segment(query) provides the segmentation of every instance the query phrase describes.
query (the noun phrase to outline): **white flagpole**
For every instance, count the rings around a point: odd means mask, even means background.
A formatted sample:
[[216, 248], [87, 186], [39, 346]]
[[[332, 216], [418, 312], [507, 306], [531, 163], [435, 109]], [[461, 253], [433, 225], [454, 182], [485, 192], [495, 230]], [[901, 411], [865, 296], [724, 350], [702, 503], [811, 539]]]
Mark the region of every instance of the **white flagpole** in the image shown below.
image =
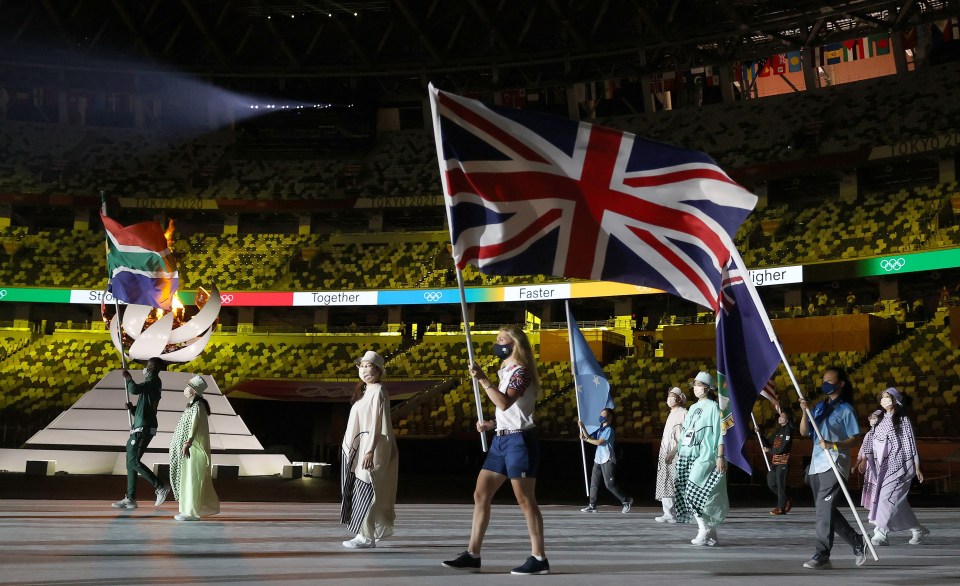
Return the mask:
[[[460, 269], [456, 269], [456, 273], [466, 341], [467, 347], [469, 364], [472, 365], [476, 362], [472, 343], [469, 318], [462, 273]], [[481, 397], [479, 389], [479, 383], [476, 378], [471, 377], [472, 384], [477, 412], [477, 422], [481, 424], [484, 420], [481, 402]], [[480, 432], [481, 444], [483, 452], [488, 452], [488, 445], [486, 436], [484, 432]]]
[[[440, 175], [443, 191], [445, 198], [449, 197], [449, 190], [443, 153], [439, 114], [437, 110], [437, 91], [431, 83], [428, 87], [434, 130], [436, 148]], [[468, 312], [462, 273], [460, 269], [456, 268], [456, 272], [463, 322], [468, 354], [468, 359], [471, 367], [475, 360], [471, 337]], [[477, 422], [484, 422], [478, 381], [471, 377], [477, 412]], [[453, 233], [453, 225], [450, 206], [445, 202], [448, 226], [451, 234], [451, 246], [454, 246]], [[482, 451], [487, 453], [488, 447], [486, 434], [480, 431]], [[456, 256], [454, 252], [454, 263], [456, 267]]]
[[[565, 300], [565, 305], [568, 330], [568, 338], [571, 361], [571, 370], [574, 382], [578, 421], [582, 421], [580, 405], [580, 388], [577, 379], [576, 360], [573, 339], [573, 329], [571, 325], [572, 321], [569, 300]], [[582, 457], [585, 488], [586, 495], [589, 497], [589, 483], [587, 473], [587, 465], [584, 442], [582, 439], [580, 443]]]
[[[791, 380], [800, 401], [806, 402], [798, 382], [766, 313], [762, 308], [762, 304], [749, 276], [749, 272], [738, 251], [734, 246], [731, 250], [731, 255], [743, 272], [745, 285], [753, 300], [770, 339], [775, 346]], [[846, 485], [845, 479], [833, 459], [828, 457], [832, 471], [833, 470], [866, 545], [875, 561], [879, 561], [879, 557], [865, 528], [860, 518], [855, 505]], [[815, 423], [812, 413], [808, 407], [804, 411], [816, 437], [816, 441], [825, 441], [819, 428]]]
[[751, 412], [751, 417], [757, 437], [761, 447], [761, 453], [765, 462], [768, 472], [772, 471], [771, 470], [771, 466], [763, 445], [763, 439], [760, 433], [758, 425], [753, 412]]

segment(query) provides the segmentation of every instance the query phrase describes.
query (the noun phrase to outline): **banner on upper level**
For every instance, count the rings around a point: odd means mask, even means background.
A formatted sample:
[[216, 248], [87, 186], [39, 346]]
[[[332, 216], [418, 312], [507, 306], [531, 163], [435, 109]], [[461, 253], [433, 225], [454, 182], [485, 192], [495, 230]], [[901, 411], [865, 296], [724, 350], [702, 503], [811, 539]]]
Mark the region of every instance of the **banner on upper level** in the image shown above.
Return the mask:
[[[767, 268], [750, 271], [751, 279], [756, 287], [830, 281], [948, 269], [960, 267], [960, 247], [951, 249], [916, 252], [902, 252], [873, 258]], [[221, 301], [224, 306], [243, 307], [268, 306], [278, 307], [381, 306], [454, 304], [460, 302], [457, 288], [435, 289], [253, 292], [249, 291], [221, 291]], [[627, 284], [598, 281], [573, 281], [567, 282], [485, 287], [468, 287], [465, 291], [468, 303], [543, 301], [637, 295], [663, 293], [655, 289]], [[99, 304], [103, 302], [112, 303], [112, 297], [102, 290], [7, 287], [0, 285], [0, 302], [60, 303], [67, 304]], [[184, 305], [194, 305], [196, 293], [182, 290], [177, 292]]]

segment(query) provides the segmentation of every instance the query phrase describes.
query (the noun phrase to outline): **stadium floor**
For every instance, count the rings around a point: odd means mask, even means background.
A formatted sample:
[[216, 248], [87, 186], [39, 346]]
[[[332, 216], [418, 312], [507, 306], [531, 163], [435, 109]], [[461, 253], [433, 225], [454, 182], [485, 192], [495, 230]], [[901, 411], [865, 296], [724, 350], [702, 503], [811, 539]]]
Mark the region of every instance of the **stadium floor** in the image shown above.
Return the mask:
[[[529, 579], [508, 574], [528, 556], [529, 544], [521, 515], [515, 506], [495, 505], [483, 553], [483, 574], [462, 574], [439, 565], [463, 550], [469, 529], [471, 506], [464, 504], [398, 504], [396, 534], [372, 550], [346, 550], [339, 543], [349, 537], [338, 521], [339, 507], [336, 503], [224, 502], [221, 515], [199, 522], [174, 522], [175, 503], [129, 511], [112, 510], [105, 501], [0, 499], [0, 584], [249, 584], [253, 583], [296, 584], [327, 580], [345, 584], [500, 584]], [[917, 515], [933, 532], [926, 542], [915, 547], [906, 544], [910, 532], [894, 534], [891, 546], [878, 548], [880, 559], [857, 569], [849, 547], [838, 540], [833, 557], [834, 570], [815, 571], [801, 568], [812, 552], [814, 516], [810, 507], [796, 507], [788, 516], [771, 517], [765, 508], [736, 508], [720, 530], [720, 547], [694, 547], [688, 544], [696, 526], [654, 523], [655, 508], [638, 507], [624, 516], [617, 507], [602, 507], [600, 514], [585, 514], [575, 506], [549, 505], [542, 507], [552, 576], [532, 579], [558, 584], [709, 584], [730, 585], [851, 584], [855, 583], [947, 585], [960, 583], [960, 508], [920, 508]]]

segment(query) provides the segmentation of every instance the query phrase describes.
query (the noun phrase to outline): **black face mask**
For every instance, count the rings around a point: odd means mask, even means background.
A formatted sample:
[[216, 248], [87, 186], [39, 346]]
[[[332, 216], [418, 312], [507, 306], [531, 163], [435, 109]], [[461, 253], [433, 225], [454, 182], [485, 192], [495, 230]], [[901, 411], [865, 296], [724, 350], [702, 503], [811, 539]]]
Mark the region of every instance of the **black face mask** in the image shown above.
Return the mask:
[[509, 344], [503, 345], [494, 343], [492, 348], [493, 354], [502, 360], [506, 359], [512, 354], [513, 348], [513, 344]]

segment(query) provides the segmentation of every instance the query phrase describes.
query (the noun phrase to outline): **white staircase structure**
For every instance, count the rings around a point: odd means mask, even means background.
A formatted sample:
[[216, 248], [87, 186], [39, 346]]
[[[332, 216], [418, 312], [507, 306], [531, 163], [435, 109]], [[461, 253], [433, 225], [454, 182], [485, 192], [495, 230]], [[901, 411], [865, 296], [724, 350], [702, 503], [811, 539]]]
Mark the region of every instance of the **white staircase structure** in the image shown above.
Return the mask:
[[[73, 474], [126, 474], [125, 446], [129, 433], [128, 415], [124, 406], [125, 386], [121, 371], [115, 370], [110, 372], [89, 391], [45, 428], [33, 436], [19, 449], [0, 449], [0, 470], [25, 473], [27, 461], [56, 461], [55, 471]], [[238, 466], [240, 476], [262, 476], [279, 474], [291, 462], [281, 454], [268, 454], [234, 410], [211, 375], [201, 375], [209, 385], [203, 394], [211, 408], [209, 423], [214, 466]], [[174, 429], [186, 404], [183, 390], [194, 373], [176, 372], [161, 372], [162, 396], [158, 411], [158, 432], [141, 460], [148, 466], [169, 463], [168, 449]], [[135, 382], [143, 381], [143, 373], [132, 371]], [[137, 397], [131, 395], [131, 402], [136, 403]]]

